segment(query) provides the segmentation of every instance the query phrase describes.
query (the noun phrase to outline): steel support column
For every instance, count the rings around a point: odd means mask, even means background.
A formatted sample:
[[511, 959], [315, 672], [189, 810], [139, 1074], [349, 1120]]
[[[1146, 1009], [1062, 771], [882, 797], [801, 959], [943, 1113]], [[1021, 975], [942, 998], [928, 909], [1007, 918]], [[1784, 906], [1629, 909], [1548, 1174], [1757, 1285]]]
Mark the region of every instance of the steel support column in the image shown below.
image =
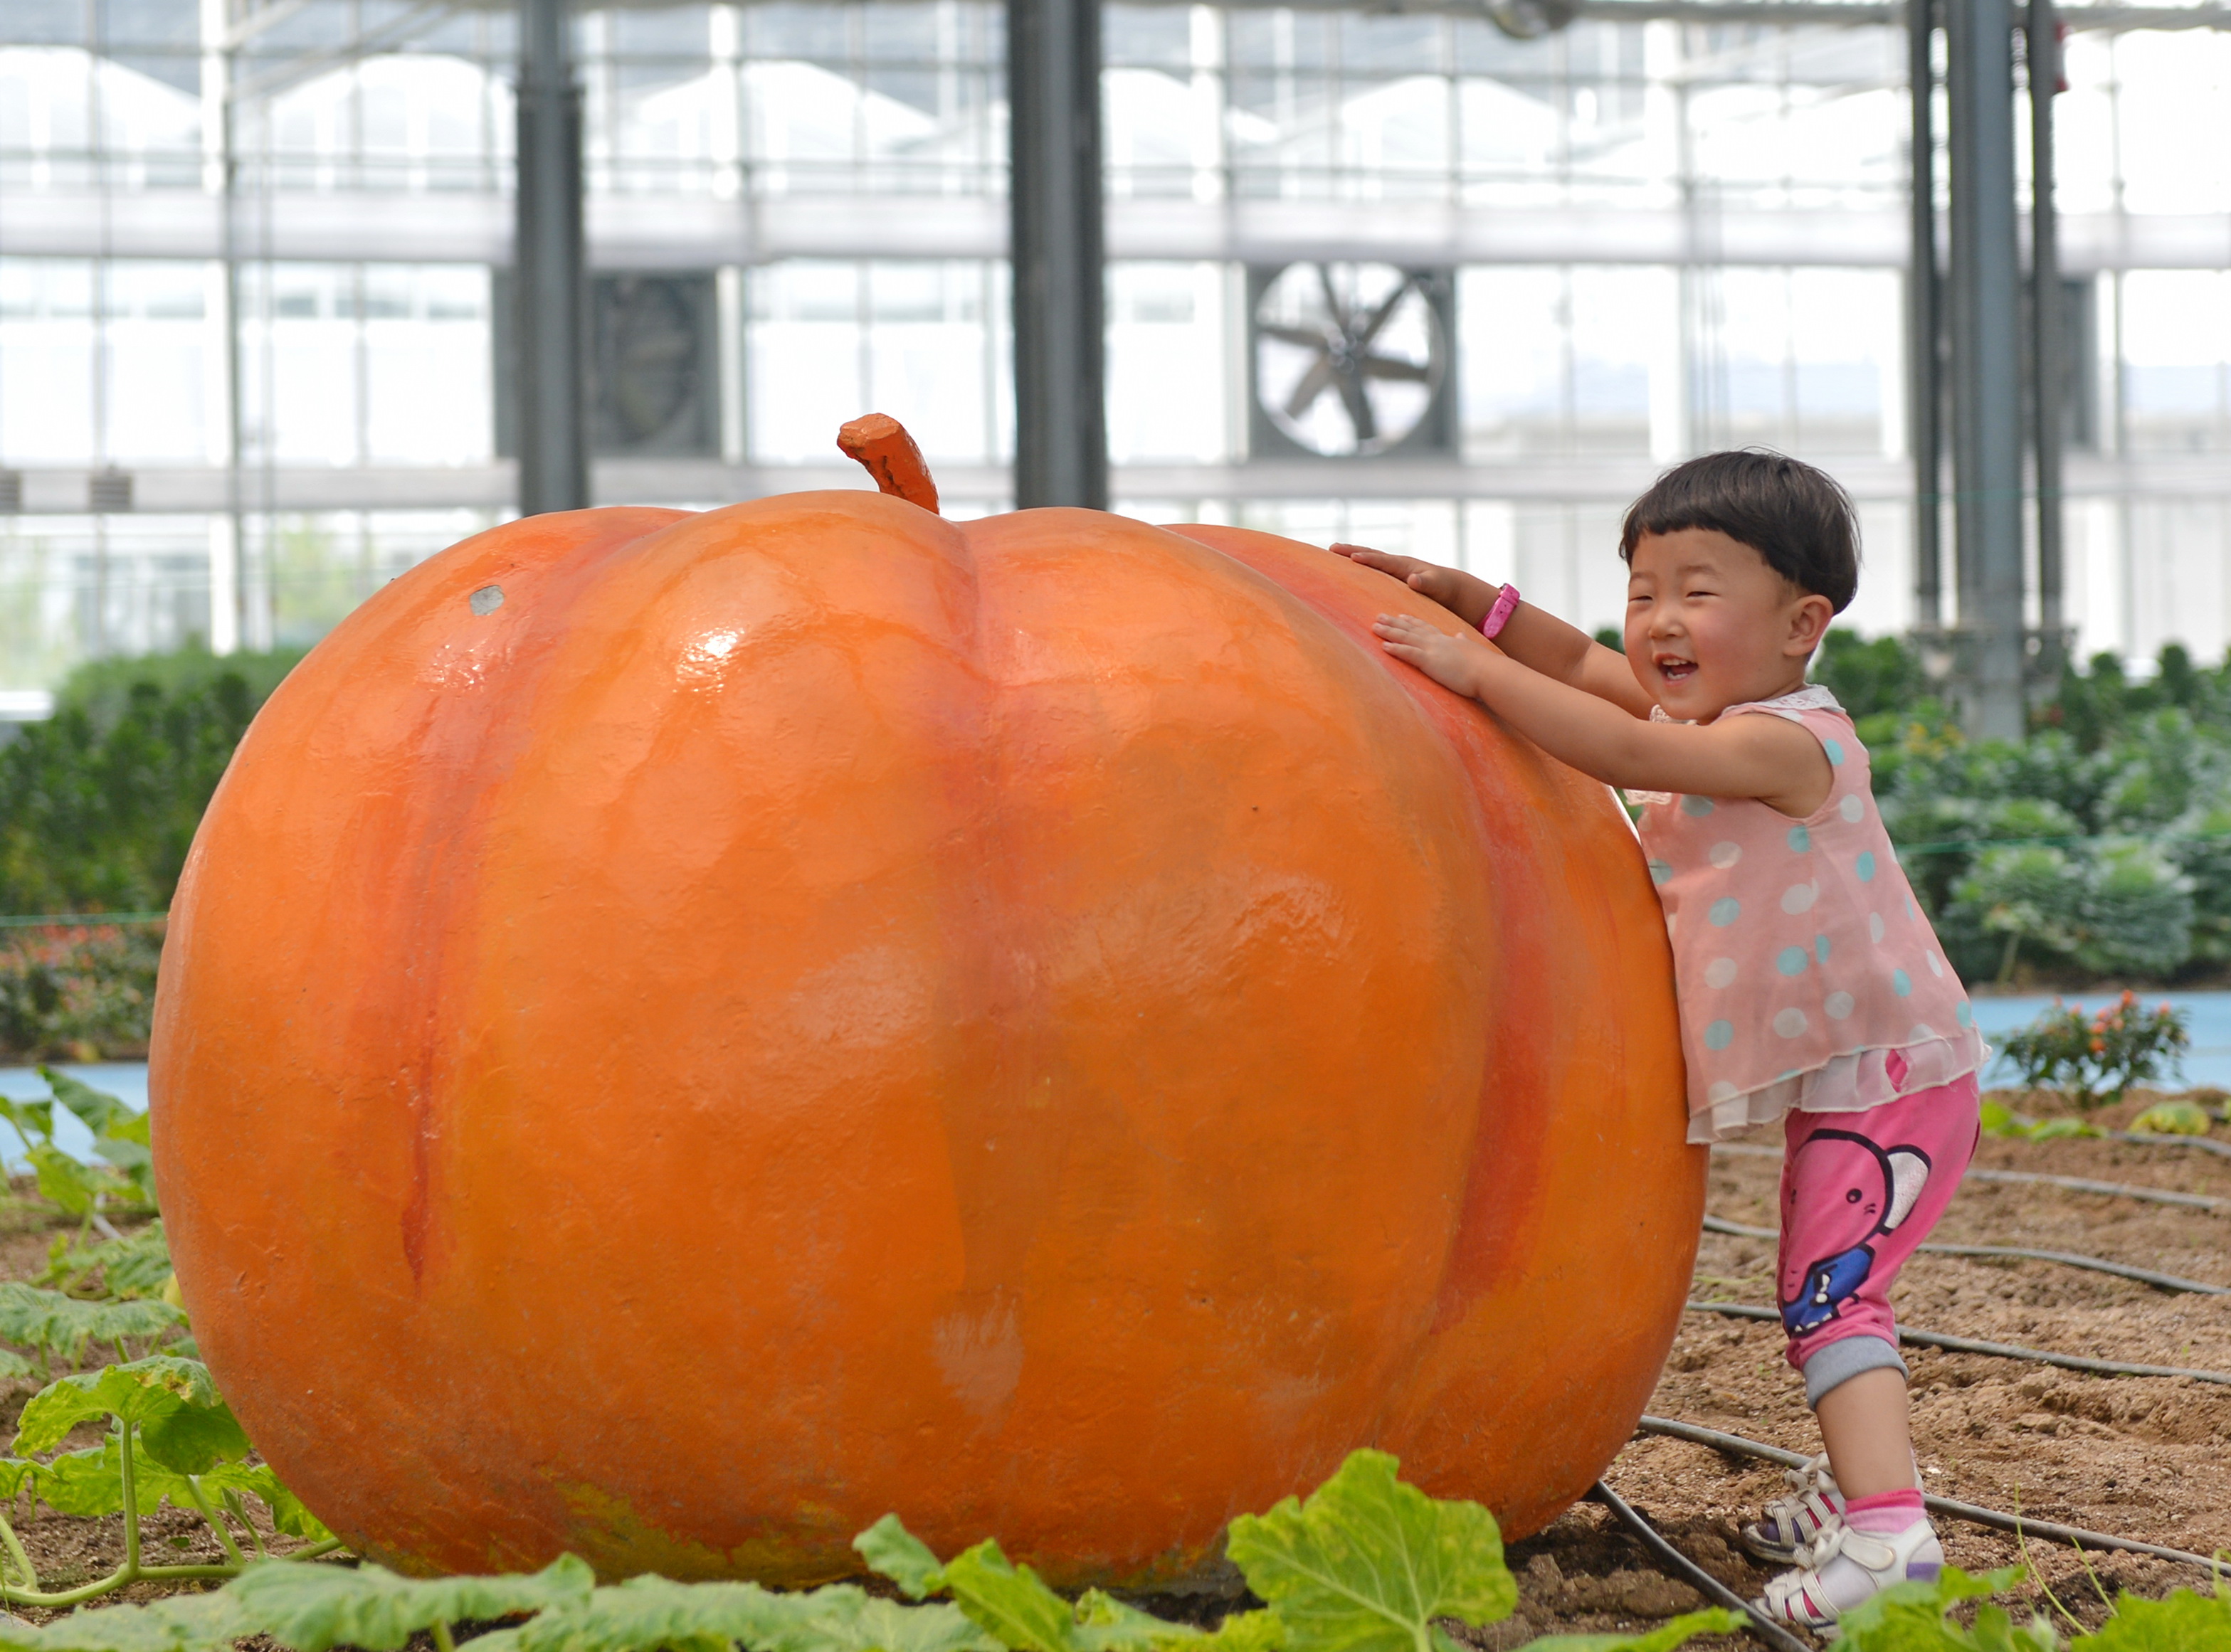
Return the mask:
[[2028, 0], [2026, 39], [2033, 173], [2032, 223], [2032, 420], [2034, 435], [2040, 626], [2047, 649], [2058, 654], [2062, 647], [2064, 573], [2061, 461], [2065, 423], [2064, 305], [2058, 255], [2053, 102], [2059, 88], [2060, 52], [2053, 0]]
[[525, 514], [585, 507], [590, 503], [587, 430], [587, 312], [583, 206], [581, 93], [572, 69], [570, 0], [520, 0], [521, 56], [517, 92], [517, 175], [514, 255], [514, 403], [517, 418], [521, 512]]
[[1105, 509], [1109, 500], [1104, 409], [1103, 277], [1100, 81], [1100, 7], [1097, 0], [1009, 0], [1006, 7], [1011, 156], [1011, 235], [1017, 431], [1015, 478], [1017, 507], [1073, 506]]
[[1924, 633], [1935, 633], [1942, 626], [1942, 461], [1943, 458], [1942, 282], [1937, 243], [1934, 40], [1937, 9], [1930, 0], [1908, 0], [1906, 13], [1911, 98], [1910, 162], [1911, 247], [1908, 282], [1908, 363], [1911, 444], [1915, 472], [1915, 591], [1917, 627]]
[[2020, 277], [2014, 171], [2012, 16], [2009, 0], [1957, 0], [1946, 7], [1952, 235], [1948, 314], [1952, 373], [1960, 674], [1963, 720], [1973, 735], [2018, 739], [2026, 729]]

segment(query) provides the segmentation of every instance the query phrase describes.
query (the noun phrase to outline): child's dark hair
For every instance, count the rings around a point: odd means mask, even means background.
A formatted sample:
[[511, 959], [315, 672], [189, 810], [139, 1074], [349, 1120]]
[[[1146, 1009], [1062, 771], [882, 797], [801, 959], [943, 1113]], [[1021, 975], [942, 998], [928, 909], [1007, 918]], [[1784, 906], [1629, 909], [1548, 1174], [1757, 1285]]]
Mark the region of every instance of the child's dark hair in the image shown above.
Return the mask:
[[1840, 613], [1855, 596], [1859, 567], [1859, 528], [1853, 504], [1841, 486], [1822, 470], [1782, 455], [1760, 448], [1706, 454], [1669, 468], [1628, 508], [1621, 532], [1620, 555], [1629, 564], [1641, 537], [1698, 528], [1717, 531], [1758, 552], [1776, 573], [1805, 592], [1825, 596]]

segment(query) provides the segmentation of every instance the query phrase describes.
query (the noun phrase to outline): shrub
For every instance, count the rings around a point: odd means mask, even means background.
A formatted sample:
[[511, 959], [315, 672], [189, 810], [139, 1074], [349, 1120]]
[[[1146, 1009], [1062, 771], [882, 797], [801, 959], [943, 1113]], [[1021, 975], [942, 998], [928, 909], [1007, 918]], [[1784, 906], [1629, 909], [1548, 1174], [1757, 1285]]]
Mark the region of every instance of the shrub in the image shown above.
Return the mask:
[[0, 931], [0, 1055], [25, 1060], [55, 1058], [82, 1060], [138, 1055], [146, 1045], [161, 940], [161, 926], [95, 926], [79, 927], [43, 927]]
[[2033, 964], [2073, 965], [2096, 975], [2165, 976], [2191, 957], [2195, 904], [2192, 882], [2160, 849], [2141, 840], [2056, 846], [2034, 843], [1983, 850], [1952, 891], [1953, 898], [1943, 914], [1943, 939], [1956, 965], [1969, 979], [1983, 973], [2009, 982], [2025, 947]]
[[2165, 1003], [2150, 1011], [2137, 1005], [2135, 994], [2126, 991], [2115, 1003], [2087, 1019], [2080, 1006], [2055, 1005], [2003, 1042], [2002, 1054], [2017, 1069], [2024, 1089], [2058, 1088], [2083, 1112], [2119, 1101], [2131, 1087], [2159, 1077], [2165, 1063], [2172, 1067], [2190, 1042], [2185, 1016]]
[[1882, 713], [1910, 711], [1929, 696], [1930, 687], [1919, 655], [1903, 638], [1887, 635], [1866, 642], [1854, 631], [1839, 628], [1827, 632], [1812, 666], [1811, 678], [1828, 688], [1855, 720]]
[[255, 712], [294, 656], [239, 656], [222, 661], [194, 649], [140, 661], [94, 662], [64, 684], [53, 720], [28, 726], [0, 752], [0, 915], [166, 909], [200, 815]]

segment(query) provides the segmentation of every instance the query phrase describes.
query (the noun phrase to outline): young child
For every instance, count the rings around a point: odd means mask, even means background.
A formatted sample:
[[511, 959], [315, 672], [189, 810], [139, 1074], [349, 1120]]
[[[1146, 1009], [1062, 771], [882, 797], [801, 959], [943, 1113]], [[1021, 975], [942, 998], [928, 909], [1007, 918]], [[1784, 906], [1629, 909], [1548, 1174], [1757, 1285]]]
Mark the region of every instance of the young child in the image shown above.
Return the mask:
[[1805, 682], [1807, 661], [1857, 587], [1857, 525], [1848, 497], [1825, 473], [1775, 454], [1727, 451], [1670, 469], [1627, 512], [1620, 548], [1630, 571], [1623, 656], [1520, 600], [1516, 587], [1357, 547], [1334, 547], [1443, 603], [1476, 629], [1452, 636], [1410, 616], [1381, 616], [1375, 629], [1388, 652], [1486, 707], [1555, 758], [1629, 793], [1672, 941], [1694, 1142], [1706, 1143], [1780, 1117], [1785, 1125], [1778, 1291], [1791, 1364], [1801, 1372], [1827, 1449], [1743, 1533], [1747, 1547], [1794, 1568], [1769, 1583], [1761, 1606], [1780, 1621], [1819, 1629], [1893, 1582], [1935, 1576], [1943, 1552], [1924, 1511], [1910, 1442], [1905, 1377], [1886, 1294], [1900, 1267], [1942, 1215], [1978, 1138], [1978, 1072], [1987, 1055], [1963, 991], [1912, 896], [1872, 797], [1868, 756], [1832, 694]]

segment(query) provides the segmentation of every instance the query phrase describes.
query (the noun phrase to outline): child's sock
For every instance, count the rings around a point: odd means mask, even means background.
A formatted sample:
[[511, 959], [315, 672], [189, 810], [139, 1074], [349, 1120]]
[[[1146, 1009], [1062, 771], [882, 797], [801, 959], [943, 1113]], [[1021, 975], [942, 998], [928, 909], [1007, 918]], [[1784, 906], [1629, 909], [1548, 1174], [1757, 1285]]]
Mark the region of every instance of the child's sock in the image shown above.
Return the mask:
[[1854, 1530], [1878, 1535], [1894, 1535], [1906, 1530], [1916, 1521], [1925, 1518], [1925, 1509], [1921, 1491], [1917, 1487], [1846, 1499], [1843, 1512], [1846, 1523]]

